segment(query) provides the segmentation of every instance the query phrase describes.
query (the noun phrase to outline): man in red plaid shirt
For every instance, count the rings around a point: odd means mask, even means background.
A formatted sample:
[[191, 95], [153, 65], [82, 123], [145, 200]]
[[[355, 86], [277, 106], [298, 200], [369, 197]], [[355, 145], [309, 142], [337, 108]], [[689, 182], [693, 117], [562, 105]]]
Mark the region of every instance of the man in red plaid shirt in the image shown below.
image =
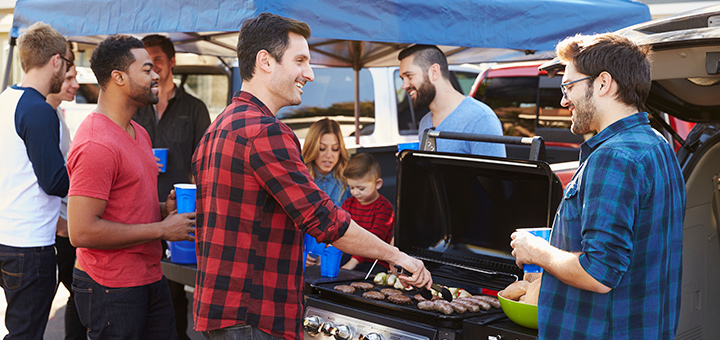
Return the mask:
[[316, 186], [301, 157], [299, 141], [290, 128], [275, 118], [275, 113], [284, 106], [301, 104], [304, 83], [314, 80], [307, 40], [311, 32], [306, 23], [266, 13], [243, 23], [237, 45], [239, 70], [243, 80], [242, 91], [235, 94], [233, 101], [210, 126], [193, 155], [193, 168], [199, 192], [197, 207], [197, 236], [198, 268], [194, 298], [195, 329], [203, 332], [208, 339], [236, 338], [249, 339], [302, 339], [301, 319], [303, 307], [302, 242], [305, 231], [320, 241], [332, 244], [343, 251], [400, 265], [415, 275], [401, 277], [406, 284], [429, 287], [431, 279], [422, 262], [409, 256], [384, 242], [352, 221], [349, 214], [336, 206], [328, 196]]

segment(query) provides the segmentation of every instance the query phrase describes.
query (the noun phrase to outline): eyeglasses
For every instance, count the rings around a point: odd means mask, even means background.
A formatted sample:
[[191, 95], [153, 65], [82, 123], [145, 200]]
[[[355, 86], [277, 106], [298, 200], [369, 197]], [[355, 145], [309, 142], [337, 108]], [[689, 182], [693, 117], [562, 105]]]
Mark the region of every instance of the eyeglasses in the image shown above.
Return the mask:
[[74, 64], [68, 59], [62, 55], [60, 54], [58, 54], [59, 57], [66, 62], [66, 72], [69, 72], [72, 66], [74, 66]]
[[563, 95], [563, 98], [570, 100], [569, 99], [567, 95], [567, 91], [566, 87], [569, 85], [582, 81], [594, 78], [593, 76], [588, 76], [576, 80], [567, 82], [560, 85], [561, 87], [561, 91]]

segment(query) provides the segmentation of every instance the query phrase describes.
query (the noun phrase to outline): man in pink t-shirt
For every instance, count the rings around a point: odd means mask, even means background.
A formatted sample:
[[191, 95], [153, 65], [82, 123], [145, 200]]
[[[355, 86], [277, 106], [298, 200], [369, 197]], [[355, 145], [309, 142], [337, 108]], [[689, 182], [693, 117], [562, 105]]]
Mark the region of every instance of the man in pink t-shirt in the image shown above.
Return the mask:
[[77, 247], [77, 260], [74, 271], [73, 286], [78, 313], [91, 339], [122, 338], [177, 339], [173, 309], [167, 282], [160, 267], [161, 240], [177, 241], [193, 239], [195, 213], [171, 214], [175, 209], [174, 192], [169, 195], [166, 205], [159, 203], [156, 187], [158, 169], [151, 148], [151, 141], [146, 131], [130, 119], [140, 106], [157, 103], [157, 75], [153, 70], [152, 61], [140, 40], [126, 35], [114, 35], [103, 41], [93, 53], [90, 63], [101, 89], [97, 109], [83, 121], [76, 133], [68, 159], [70, 182], [68, 210], [68, 229], [71, 243]]

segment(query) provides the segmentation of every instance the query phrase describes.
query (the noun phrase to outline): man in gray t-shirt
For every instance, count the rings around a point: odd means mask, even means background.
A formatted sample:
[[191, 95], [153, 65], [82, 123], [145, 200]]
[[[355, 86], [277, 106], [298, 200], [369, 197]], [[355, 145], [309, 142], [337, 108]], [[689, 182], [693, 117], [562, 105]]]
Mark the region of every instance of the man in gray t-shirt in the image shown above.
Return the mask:
[[[403, 81], [403, 87], [407, 92], [415, 107], [429, 106], [430, 112], [421, 119], [419, 127], [419, 140], [426, 129], [433, 127], [437, 130], [477, 134], [502, 135], [502, 127], [498, 118], [491, 108], [481, 102], [466, 96], [456, 90], [450, 82], [450, 77], [447, 59], [440, 49], [435, 46], [425, 45], [414, 45], [405, 49], [399, 54], [400, 66], [400, 76]], [[506, 156], [504, 144], [463, 141], [459, 140], [437, 139], [437, 151], [502, 157]]]

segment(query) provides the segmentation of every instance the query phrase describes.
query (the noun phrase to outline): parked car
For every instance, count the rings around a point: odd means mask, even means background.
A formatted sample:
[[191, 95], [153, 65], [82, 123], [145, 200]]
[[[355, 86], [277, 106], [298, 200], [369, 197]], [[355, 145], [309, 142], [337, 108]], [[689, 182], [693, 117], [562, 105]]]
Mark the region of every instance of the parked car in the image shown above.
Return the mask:
[[[548, 163], [554, 163], [579, 160], [579, 146], [589, 136], [577, 136], [570, 133], [571, 117], [569, 110], [560, 106], [562, 95], [560, 88], [561, 78], [557, 77], [549, 78], [547, 72], [538, 69], [546, 60], [537, 61], [506, 63], [494, 65], [478, 75], [471, 89], [470, 96], [485, 103], [493, 109], [498, 116], [503, 126], [503, 134], [507, 136], [532, 137], [537, 135], [543, 137], [546, 146]], [[519, 158], [527, 157], [528, 147], [507, 145], [508, 157]]]
[[[677, 339], [716, 339], [720, 331], [720, 292], [717, 288], [720, 277], [720, 169], [720, 19], [720, 6], [712, 6], [700, 10], [632, 26], [617, 32], [640, 44], [652, 46], [654, 51], [652, 67], [652, 85], [650, 94], [645, 104], [657, 123], [665, 120], [665, 115], [673, 117], [681, 124], [667, 124], [661, 128], [680, 146], [677, 150], [677, 156], [685, 179], [687, 199], [683, 236], [683, 265], [681, 309]], [[685, 138], [674, 127], [685, 128], [695, 123]], [[542, 69], [552, 72], [561, 66], [550, 62]]]

